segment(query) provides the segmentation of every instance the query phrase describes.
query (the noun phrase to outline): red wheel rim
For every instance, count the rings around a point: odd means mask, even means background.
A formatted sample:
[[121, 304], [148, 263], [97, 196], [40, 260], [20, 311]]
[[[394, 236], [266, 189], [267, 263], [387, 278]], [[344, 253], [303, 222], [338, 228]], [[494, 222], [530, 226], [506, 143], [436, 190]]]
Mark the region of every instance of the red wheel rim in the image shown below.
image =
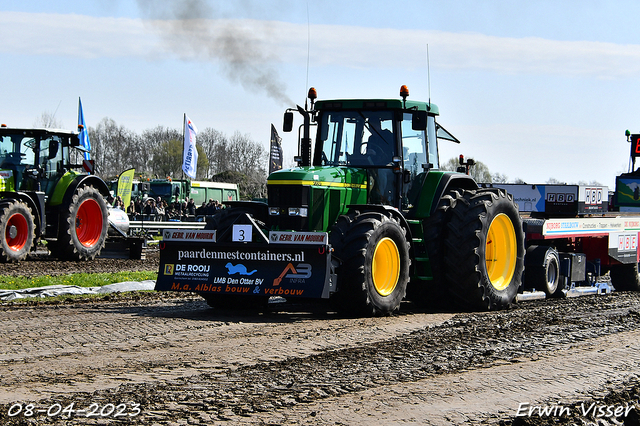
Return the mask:
[[28, 239], [28, 233], [29, 229], [27, 219], [21, 214], [17, 213], [10, 216], [8, 221], [5, 234], [5, 239], [9, 248], [15, 252], [22, 250], [25, 246]]
[[75, 223], [76, 233], [79, 243], [86, 247], [92, 247], [99, 241], [102, 233], [102, 227], [103, 223], [102, 212], [100, 205], [95, 199], [87, 199], [81, 203], [78, 209]]

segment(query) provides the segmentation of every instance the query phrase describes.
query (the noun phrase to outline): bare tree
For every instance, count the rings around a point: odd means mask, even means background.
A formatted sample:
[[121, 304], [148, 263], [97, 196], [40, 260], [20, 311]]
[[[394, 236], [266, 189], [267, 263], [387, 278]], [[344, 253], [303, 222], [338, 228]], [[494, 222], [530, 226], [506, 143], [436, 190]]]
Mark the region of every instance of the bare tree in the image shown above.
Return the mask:
[[[163, 175], [167, 172], [159, 170], [152, 159], [156, 156], [163, 145], [171, 141], [177, 141], [181, 147], [182, 134], [179, 130], [168, 128], [162, 126], [158, 126], [152, 129], [144, 130], [137, 143], [133, 148], [133, 154], [135, 158], [136, 170], [147, 172], [152, 175]], [[178, 154], [177, 150], [174, 154], [181, 158], [181, 150]]]
[[106, 179], [110, 179], [115, 177], [125, 170], [132, 167], [132, 147], [136, 135], [122, 126], [118, 126], [114, 120], [105, 117], [94, 129], [89, 128], [89, 135], [92, 147], [92, 157], [96, 163], [96, 169], [101, 176]]
[[152, 174], [159, 178], [163, 178], [168, 177], [177, 178], [179, 177], [182, 163], [182, 142], [178, 140], [170, 140], [160, 144], [153, 156], [153, 169]]
[[63, 124], [60, 120], [55, 118], [55, 114], [46, 111], [41, 114], [41, 116], [37, 118], [33, 125], [34, 127], [39, 128], [55, 128], [59, 129], [63, 128]]
[[[182, 135], [179, 130], [159, 126], [144, 131], [139, 135], [119, 125], [112, 119], [104, 117], [95, 128], [88, 127], [92, 150], [91, 154], [96, 163], [97, 173], [107, 180], [113, 179], [123, 171], [135, 167], [137, 175], [182, 178], [182, 164], [183, 148]], [[198, 151], [197, 178], [207, 180], [221, 173], [225, 179], [237, 179], [245, 198], [263, 197], [266, 192], [266, 178], [267, 152], [261, 144], [238, 132], [228, 139], [223, 133], [211, 128], [207, 128], [198, 134], [196, 147]]]
[[563, 185], [566, 183], [564, 182], [562, 182], [557, 179], [552, 177], [553, 178], [549, 178], [546, 182], [546, 184]]
[[211, 128], [206, 128], [197, 134], [197, 144], [200, 145], [208, 160], [206, 171], [202, 174], [204, 179], [209, 179], [215, 174], [228, 169], [229, 159], [225, 157], [227, 142], [226, 136], [221, 132]]
[[[469, 175], [477, 182], [484, 183], [492, 183], [492, 176], [487, 166], [483, 163], [479, 161], [475, 161], [475, 165], [471, 166], [469, 171]], [[441, 165], [440, 169], [446, 171], [456, 171], [459, 164], [459, 157], [454, 157], [449, 160]]]
[[508, 182], [508, 178], [507, 175], [496, 172], [497, 173], [495, 173], [491, 175], [492, 181], [490, 182], [495, 183], [506, 183]]

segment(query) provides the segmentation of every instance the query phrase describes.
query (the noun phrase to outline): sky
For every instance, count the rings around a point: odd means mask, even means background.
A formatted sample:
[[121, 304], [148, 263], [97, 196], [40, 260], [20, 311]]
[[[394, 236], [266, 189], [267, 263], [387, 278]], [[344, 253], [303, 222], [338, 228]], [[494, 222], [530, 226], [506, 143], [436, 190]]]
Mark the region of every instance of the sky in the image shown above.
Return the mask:
[[[616, 175], [629, 170], [629, 146], [623, 132], [640, 133], [640, 35], [635, 18], [640, 17], [640, 1], [588, 0], [519, 1], [431, 0], [382, 1], [378, 0], [179, 0], [4, 0], [0, 5], [0, 80], [2, 87], [0, 122], [12, 127], [32, 127], [43, 114], [52, 114], [66, 129], [76, 129], [78, 100], [80, 96], [87, 125], [93, 127], [106, 117], [137, 133], [159, 126], [181, 129], [185, 112], [199, 129], [213, 128], [231, 137], [236, 131], [268, 146], [271, 123], [281, 130], [284, 110], [303, 104], [309, 87], [316, 87], [319, 99], [348, 98], [399, 98], [399, 86], [407, 84], [412, 99], [434, 102], [441, 109], [438, 121], [462, 143], [441, 142], [440, 162], [462, 154], [485, 164], [491, 172], [537, 185], [549, 181], [599, 183], [613, 189]], [[286, 164], [297, 152], [297, 134], [281, 132]]]

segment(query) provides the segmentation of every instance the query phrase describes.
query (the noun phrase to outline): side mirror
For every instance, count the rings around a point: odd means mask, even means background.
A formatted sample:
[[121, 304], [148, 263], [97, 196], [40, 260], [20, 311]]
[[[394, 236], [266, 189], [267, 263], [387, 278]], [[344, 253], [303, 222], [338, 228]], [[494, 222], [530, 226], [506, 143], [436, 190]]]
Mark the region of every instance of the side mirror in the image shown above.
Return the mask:
[[293, 128], [293, 112], [289, 111], [288, 111], [284, 113], [283, 131], [286, 132], [291, 132]]
[[53, 139], [49, 141], [48, 155], [48, 159], [52, 159], [56, 157], [58, 152], [59, 144], [57, 141]]
[[412, 129], [417, 131], [426, 130], [427, 126], [427, 112], [425, 111], [416, 111], [413, 113], [412, 122]]

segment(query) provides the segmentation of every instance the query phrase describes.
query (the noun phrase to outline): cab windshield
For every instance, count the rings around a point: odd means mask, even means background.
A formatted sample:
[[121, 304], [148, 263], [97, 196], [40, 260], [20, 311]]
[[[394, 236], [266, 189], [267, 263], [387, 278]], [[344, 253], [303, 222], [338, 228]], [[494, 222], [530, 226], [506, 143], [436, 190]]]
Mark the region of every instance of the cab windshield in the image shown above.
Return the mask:
[[33, 136], [26, 136], [19, 134], [6, 134], [0, 136], [0, 167], [6, 167], [12, 165], [33, 165], [35, 156], [36, 148], [38, 142]]
[[315, 162], [327, 166], [338, 166], [351, 165], [361, 167], [384, 167], [392, 164], [392, 160], [396, 153], [396, 140], [394, 128], [394, 113], [389, 111], [342, 111], [328, 111], [321, 115], [319, 126], [319, 141], [322, 147], [322, 151], [315, 151], [321, 157]]

